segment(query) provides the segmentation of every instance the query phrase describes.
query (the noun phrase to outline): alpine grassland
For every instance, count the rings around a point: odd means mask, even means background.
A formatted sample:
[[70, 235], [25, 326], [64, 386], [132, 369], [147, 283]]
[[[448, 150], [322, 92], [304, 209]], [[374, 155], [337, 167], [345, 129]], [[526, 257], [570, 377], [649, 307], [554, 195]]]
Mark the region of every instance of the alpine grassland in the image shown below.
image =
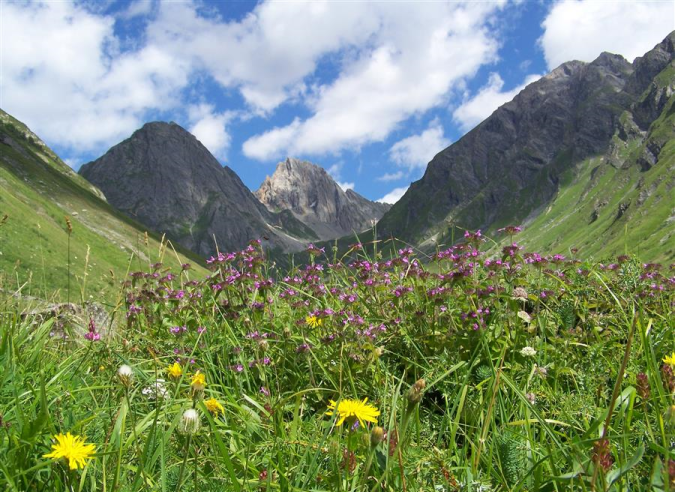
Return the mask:
[[506, 244], [498, 254], [487, 254], [490, 244], [479, 232], [467, 232], [462, 243], [427, 258], [391, 241], [352, 245], [345, 254], [309, 246], [307, 264], [282, 269], [266, 258], [258, 240], [239, 253], [219, 254], [208, 261], [209, 275], [156, 263], [129, 273], [119, 288], [121, 301], [104, 326], [93, 318], [80, 323], [39, 313], [8, 294], [0, 300], [0, 489], [10, 491], [447, 491], [666, 491], [675, 488], [675, 394], [674, 265], [646, 264], [629, 255], [604, 263], [528, 253], [516, 243], [520, 228], [503, 229]]
[[100, 191], [77, 174], [21, 122], [0, 109], [0, 260], [0, 290], [61, 301], [94, 301], [112, 306], [116, 303], [119, 292], [119, 280], [132, 270], [160, 260], [178, 269], [182, 263], [191, 263], [195, 271], [205, 272], [202, 259], [116, 210], [107, 203]]

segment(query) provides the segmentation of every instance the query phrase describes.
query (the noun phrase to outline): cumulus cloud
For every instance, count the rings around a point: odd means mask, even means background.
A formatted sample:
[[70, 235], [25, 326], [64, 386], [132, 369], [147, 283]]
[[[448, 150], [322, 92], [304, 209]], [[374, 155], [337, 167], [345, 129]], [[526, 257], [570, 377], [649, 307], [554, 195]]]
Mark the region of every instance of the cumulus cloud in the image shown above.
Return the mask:
[[487, 84], [483, 87], [472, 97], [467, 97], [463, 102], [453, 113], [453, 119], [460, 127], [465, 132], [471, 129], [488, 117], [499, 107], [512, 99], [529, 84], [540, 78], [540, 75], [529, 75], [526, 79], [524, 83], [513, 89], [508, 91], [502, 91], [504, 84], [503, 80], [498, 73], [491, 73]]
[[543, 23], [544, 33], [540, 40], [548, 66], [550, 70], [569, 60], [593, 61], [603, 51], [620, 54], [630, 61], [648, 51], [665, 38], [674, 29], [675, 3], [671, 1], [625, 1], [608, 2], [593, 0], [563, 0], [553, 6]]
[[148, 110], [164, 110], [178, 106], [178, 92], [188, 81], [188, 66], [161, 49], [149, 45], [135, 51], [121, 52], [113, 28], [115, 20], [111, 17], [96, 15], [68, 2], [36, 2], [27, 4], [3, 3], [3, 74], [0, 106], [24, 121], [43, 138], [79, 152], [97, 150], [125, 138], [142, 124]]
[[418, 168], [425, 168], [429, 161], [439, 152], [450, 145], [451, 141], [444, 137], [444, 130], [438, 119], [434, 119], [430, 123], [427, 129], [419, 135], [414, 135], [397, 142], [390, 148], [389, 153], [391, 160], [397, 164], [410, 170]]
[[474, 3], [470, 4], [442, 3], [409, 4], [373, 3], [341, 4], [336, 2], [325, 4], [327, 15], [332, 18], [346, 8], [360, 11], [362, 19], [374, 19], [375, 29], [370, 32], [369, 44], [361, 48], [344, 66], [343, 70], [335, 80], [319, 87], [310, 100], [311, 116], [303, 120], [297, 118], [286, 126], [275, 128], [246, 140], [243, 147], [244, 155], [261, 160], [270, 160], [285, 155], [317, 155], [337, 153], [346, 148], [356, 149], [365, 144], [384, 140], [397, 125], [412, 115], [419, 114], [442, 103], [451, 88], [465, 78], [474, 75], [480, 66], [495, 60], [498, 44], [486, 24], [486, 18], [500, 6], [496, 3]]
[[129, 19], [150, 14], [152, 10], [153, 6], [153, 0], [134, 0], [128, 7], [120, 16], [126, 19]]
[[402, 171], [397, 171], [393, 173], [386, 173], [376, 178], [377, 181], [381, 181], [385, 182], [394, 181], [398, 180], [402, 178], [407, 174]]
[[313, 2], [275, 2], [267, 1], [259, 4], [239, 22], [225, 22], [216, 16], [206, 17], [201, 15], [197, 2], [165, 2], [161, 4], [157, 18], [148, 27], [149, 42], [165, 47], [210, 73], [222, 86], [237, 88], [249, 105], [264, 113], [272, 110], [304, 88], [303, 78], [314, 72], [320, 58], [329, 53], [334, 53], [345, 47], [364, 44], [379, 25], [379, 18], [366, 12], [371, 9], [367, 3], [343, 4], [325, 1]]
[[219, 113], [215, 111], [213, 106], [208, 104], [200, 104], [189, 108], [188, 114], [192, 124], [189, 130], [213, 155], [223, 160], [226, 160], [226, 154], [231, 142], [231, 138], [227, 130], [227, 126], [234, 114], [233, 112], [225, 112]]
[[390, 204], [394, 204], [399, 201], [408, 189], [409, 187], [399, 187], [394, 189], [381, 198], [375, 201]]
[[[3, 75], [0, 105], [26, 122], [45, 139], [77, 152], [99, 151], [129, 135], [151, 116], [183, 114], [190, 101], [201, 96], [189, 83], [204, 74], [228, 90], [239, 91], [251, 114], [268, 114], [283, 104], [304, 104], [309, 115], [253, 136], [242, 145], [245, 155], [262, 161], [291, 156], [334, 154], [384, 140], [405, 120], [446, 102], [450, 92], [485, 64], [496, 60], [499, 43], [491, 23], [495, 12], [504, 7], [506, 1], [465, 3], [451, 2], [408, 3], [358, 2], [260, 2], [241, 19], [227, 21], [199, 1], [161, 2], [154, 0], [135, 0], [115, 17], [90, 11], [77, 2], [3, 3]], [[213, 111], [201, 121], [191, 120], [192, 128], [214, 153], [225, 153], [230, 145], [226, 114]], [[146, 15], [145, 31], [131, 42], [116, 35], [115, 23]], [[328, 81], [316, 71], [320, 63], [328, 59], [336, 71]]]

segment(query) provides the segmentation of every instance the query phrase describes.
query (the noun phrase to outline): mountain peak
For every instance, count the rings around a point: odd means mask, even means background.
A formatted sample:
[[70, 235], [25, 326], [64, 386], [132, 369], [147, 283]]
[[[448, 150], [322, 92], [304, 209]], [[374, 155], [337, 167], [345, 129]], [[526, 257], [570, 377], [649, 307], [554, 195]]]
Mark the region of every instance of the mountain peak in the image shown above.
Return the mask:
[[[629, 110], [660, 73], [673, 62], [674, 32], [668, 37], [649, 52], [631, 64], [619, 55], [603, 53], [591, 63], [572, 61], [564, 63], [535, 83], [531, 84], [458, 141], [436, 155], [429, 164], [422, 179], [412, 184], [406, 193], [379, 222], [378, 230], [382, 236], [391, 235], [432, 248], [434, 241], [442, 241], [449, 230], [448, 223], [453, 223], [467, 229], [488, 229], [502, 224], [521, 223], [547, 206], [556, 195], [564, 176], [575, 172], [575, 165], [590, 157], [606, 154], [624, 111]], [[657, 91], [647, 102], [655, 101], [652, 109], [643, 111], [646, 116], [637, 119], [645, 130], [671, 95], [666, 91]]]
[[372, 202], [355, 192], [346, 193], [323, 167], [304, 160], [289, 157], [278, 164], [272, 176], [267, 176], [261, 186], [254, 194], [271, 212], [290, 210], [294, 216], [317, 233], [321, 239], [331, 239], [370, 228], [371, 221], [379, 219], [389, 207], [383, 204]]
[[543, 79], [550, 80], [562, 79], [567, 78], [577, 73], [584, 67], [588, 64], [584, 62], [577, 60], [573, 60], [562, 64], [543, 77]]
[[300, 242], [277, 232], [272, 226], [274, 219], [234, 172], [220, 165], [216, 158], [189, 132], [176, 123], [150, 122], [138, 130], [129, 138], [111, 148], [104, 156], [81, 167], [80, 173], [87, 179], [101, 188], [113, 206], [159, 232], [163, 232], [186, 247], [204, 256], [213, 255], [216, 249], [214, 236], [220, 248], [230, 250], [244, 247], [251, 239], [266, 236], [271, 238], [271, 243], [286, 249], [300, 249]]

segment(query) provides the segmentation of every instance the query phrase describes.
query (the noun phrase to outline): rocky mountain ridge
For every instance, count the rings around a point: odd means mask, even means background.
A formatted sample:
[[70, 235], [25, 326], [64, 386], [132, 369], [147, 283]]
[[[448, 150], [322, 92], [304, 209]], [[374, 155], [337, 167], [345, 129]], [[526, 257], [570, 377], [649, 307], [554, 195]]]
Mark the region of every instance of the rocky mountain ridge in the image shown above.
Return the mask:
[[283, 232], [284, 224], [301, 232], [304, 227], [290, 216], [270, 213], [253, 195], [229, 167], [223, 167], [194, 136], [175, 123], [153, 122], [146, 124], [128, 139], [116, 145], [100, 158], [81, 167], [80, 174], [101, 189], [113, 206], [156, 231], [164, 233], [187, 248], [203, 256], [213, 255], [217, 249], [226, 250], [241, 248], [253, 238], [268, 237], [271, 245], [286, 250], [302, 249], [303, 239]]
[[129, 138], [113, 147], [100, 158], [81, 167], [80, 174], [102, 191], [111, 205], [155, 231], [164, 233], [185, 247], [203, 256], [243, 248], [251, 239], [264, 238], [268, 249], [286, 252], [300, 251], [311, 241], [334, 238], [363, 230], [379, 219], [390, 206], [369, 201], [350, 190], [345, 193], [323, 168], [311, 163], [290, 158], [280, 164], [272, 177], [268, 177], [255, 196], [243, 183], [235, 172], [227, 166], [223, 167], [193, 135], [175, 123], [152, 122], [146, 124]]
[[[422, 179], [412, 184], [406, 193], [379, 222], [378, 229], [383, 237], [393, 236], [430, 248], [435, 244], [447, 241], [452, 227], [464, 229], [489, 229], [530, 220], [542, 213], [560, 190], [561, 178], [579, 162], [609, 152], [616, 133], [644, 138], [649, 128], [659, 116], [669, 99], [668, 90], [661, 88], [656, 94], [655, 78], [673, 76], [664, 73], [673, 63], [675, 31], [647, 54], [631, 63], [619, 55], [604, 53], [591, 63], [573, 61], [565, 63], [526, 88], [459, 140], [441, 152], [430, 162]], [[647, 146], [643, 161], [652, 164], [658, 161], [662, 146]]]
[[350, 189], [344, 191], [325, 169], [309, 162], [290, 158], [278, 164], [272, 176], [267, 176], [261, 186], [254, 194], [270, 211], [280, 212], [287, 209], [299, 220], [313, 230], [322, 241], [360, 232], [369, 228], [389, 209], [390, 205], [370, 201]]
[[30, 295], [65, 302], [69, 299], [82, 301], [92, 296], [101, 302], [114, 304], [119, 294], [119, 280], [125, 277], [130, 268], [139, 270], [151, 263], [161, 262], [179, 272], [183, 263], [191, 263], [194, 275], [203, 275], [207, 271], [200, 266], [202, 259], [177, 245], [170, 246], [151, 230], [116, 210], [104, 200], [101, 191], [75, 172], [33, 132], [23, 123], [0, 109], [0, 284], [13, 291], [17, 281], [24, 286], [17, 291], [23, 296]]

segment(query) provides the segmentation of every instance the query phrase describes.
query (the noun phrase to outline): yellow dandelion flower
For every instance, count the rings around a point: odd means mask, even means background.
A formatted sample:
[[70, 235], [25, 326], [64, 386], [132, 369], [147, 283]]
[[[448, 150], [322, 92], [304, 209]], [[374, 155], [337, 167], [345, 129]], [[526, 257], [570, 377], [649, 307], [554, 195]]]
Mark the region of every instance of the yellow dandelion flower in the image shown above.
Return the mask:
[[305, 319], [306, 324], [312, 328], [315, 328], [322, 325], [322, 319], [318, 318], [315, 316], [307, 316]]
[[325, 415], [333, 415], [337, 412], [338, 419], [337, 426], [342, 425], [346, 419], [352, 420], [357, 419], [363, 427], [364, 421], [377, 423], [377, 418], [380, 414], [376, 407], [367, 403], [367, 397], [362, 401], [351, 399], [345, 399], [337, 403], [333, 400], [329, 400], [328, 411]]
[[69, 461], [69, 469], [73, 470], [86, 467], [86, 460], [91, 459], [91, 455], [95, 453], [95, 445], [91, 444], [85, 444], [83, 437], [71, 435], [69, 431], [66, 435], [60, 434], [54, 436], [57, 442], [52, 445], [53, 452], [44, 455], [43, 457], [57, 460], [63, 458]]
[[199, 371], [197, 371], [191, 378], [191, 386], [196, 390], [202, 389], [206, 386], [205, 375]]
[[208, 411], [217, 416], [219, 414], [223, 414], [224, 412], [224, 408], [222, 404], [214, 398], [213, 397], [203, 402], [205, 405]]
[[673, 351], [671, 355], [666, 355], [663, 360], [664, 363], [671, 366], [671, 367], [675, 367], [675, 351]]
[[168, 375], [173, 378], [177, 379], [181, 377], [182, 373], [182, 367], [176, 362], [174, 362], [174, 364], [168, 367], [167, 370]]

